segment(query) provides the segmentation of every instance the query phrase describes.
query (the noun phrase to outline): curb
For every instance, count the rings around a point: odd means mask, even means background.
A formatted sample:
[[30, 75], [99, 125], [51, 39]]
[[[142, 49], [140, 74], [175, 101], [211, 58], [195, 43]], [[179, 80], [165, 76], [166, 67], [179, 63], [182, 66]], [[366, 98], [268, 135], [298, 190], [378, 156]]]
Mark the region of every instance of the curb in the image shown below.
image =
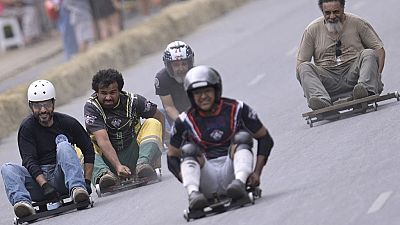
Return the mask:
[[[162, 50], [170, 41], [188, 34], [194, 30], [200, 25], [204, 24], [252, 0], [191, 0], [181, 2], [168, 6], [159, 13], [148, 20], [131, 29], [126, 30], [112, 38], [96, 44], [86, 52], [75, 57], [69, 61], [50, 70], [40, 75], [39, 79], [46, 79], [52, 82], [56, 88], [57, 92], [57, 105], [65, 104], [73, 98], [82, 96], [90, 89], [92, 76], [100, 69], [112, 67], [121, 70], [133, 65], [144, 56]], [[0, 139], [6, 137], [18, 128], [23, 118], [30, 112], [26, 98], [26, 92], [29, 84], [24, 83], [0, 95], [0, 117], [3, 121], [0, 130]]]

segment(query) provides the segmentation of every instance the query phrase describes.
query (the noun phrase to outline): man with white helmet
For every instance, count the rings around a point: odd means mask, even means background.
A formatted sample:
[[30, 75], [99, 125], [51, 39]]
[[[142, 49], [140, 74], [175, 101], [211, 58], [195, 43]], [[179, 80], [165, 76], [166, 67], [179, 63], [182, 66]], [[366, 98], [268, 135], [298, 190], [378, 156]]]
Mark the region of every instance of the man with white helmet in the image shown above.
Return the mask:
[[[246, 104], [240, 101], [221, 97], [222, 91], [222, 82], [219, 74], [215, 69], [205, 66], [197, 66], [188, 71], [183, 85], [191, 102], [191, 108], [180, 114], [175, 122], [173, 134], [170, 141], [167, 160], [169, 169], [183, 184], [189, 194], [189, 209], [194, 210], [202, 209], [208, 205], [208, 199], [215, 194], [226, 195], [234, 200], [242, 199], [247, 196], [246, 185], [253, 187], [259, 186], [261, 173], [273, 146], [273, 141], [267, 130], [259, 119], [256, 112]], [[256, 166], [253, 171], [253, 138], [257, 139], [258, 143]]]
[[[74, 118], [68, 115], [56, 112], [54, 110], [56, 95], [55, 89], [52, 83], [46, 80], [37, 80], [30, 85], [27, 92], [29, 106], [33, 114], [26, 117], [21, 124], [18, 133], [18, 142], [19, 150], [22, 160], [22, 166], [10, 163], [5, 163], [1, 168], [1, 172], [3, 179], [7, 196], [14, 209], [16, 216], [20, 218], [35, 214], [35, 210], [32, 206], [32, 201], [57, 200], [60, 196], [69, 194], [75, 203], [89, 202], [89, 195], [91, 192], [90, 179], [93, 171], [94, 155], [93, 147], [89, 137], [82, 125]], [[84, 157], [84, 172], [82, 169], [81, 164], [73, 145], [75, 145], [81, 149]]]
[[183, 86], [183, 82], [187, 71], [193, 67], [194, 61], [194, 53], [189, 45], [188, 45], [182, 41], [172, 41], [166, 48], [163, 55], [163, 60], [165, 67], [156, 74], [155, 81], [155, 87], [156, 95], [159, 95], [164, 109], [166, 113], [166, 117], [168, 122], [168, 125], [177, 119], [179, 114], [191, 106]]

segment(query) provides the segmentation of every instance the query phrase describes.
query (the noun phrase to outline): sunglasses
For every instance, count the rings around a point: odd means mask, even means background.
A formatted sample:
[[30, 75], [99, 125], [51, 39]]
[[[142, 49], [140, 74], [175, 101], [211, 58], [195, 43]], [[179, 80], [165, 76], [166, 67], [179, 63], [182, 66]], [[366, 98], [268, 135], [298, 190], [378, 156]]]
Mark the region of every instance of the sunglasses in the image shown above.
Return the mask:
[[341, 41], [339, 39], [336, 43], [335, 48], [335, 52], [336, 58], [342, 55], [341, 45], [342, 45]]
[[53, 106], [53, 102], [51, 101], [46, 101], [44, 102], [32, 102], [30, 103], [33, 109], [38, 110], [42, 109], [43, 106], [46, 109], [51, 109]]

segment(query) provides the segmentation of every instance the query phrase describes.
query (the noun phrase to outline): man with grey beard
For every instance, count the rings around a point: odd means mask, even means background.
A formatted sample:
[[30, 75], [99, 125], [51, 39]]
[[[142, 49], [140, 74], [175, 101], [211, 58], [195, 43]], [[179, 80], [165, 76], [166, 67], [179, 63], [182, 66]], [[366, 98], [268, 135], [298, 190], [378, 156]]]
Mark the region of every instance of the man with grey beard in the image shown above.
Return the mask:
[[[344, 12], [345, 0], [318, 0], [319, 7], [324, 15], [310, 23], [305, 30], [301, 41], [297, 57], [296, 75], [302, 87], [309, 106], [312, 110], [315, 110], [330, 106], [332, 103], [340, 98], [355, 99], [363, 98], [372, 95], [381, 93], [383, 89], [383, 84], [381, 81], [381, 74], [384, 66], [385, 56], [385, 51], [381, 40], [376, 32], [368, 22], [356, 15]], [[313, 57], [314, 63], [310, 62]]]

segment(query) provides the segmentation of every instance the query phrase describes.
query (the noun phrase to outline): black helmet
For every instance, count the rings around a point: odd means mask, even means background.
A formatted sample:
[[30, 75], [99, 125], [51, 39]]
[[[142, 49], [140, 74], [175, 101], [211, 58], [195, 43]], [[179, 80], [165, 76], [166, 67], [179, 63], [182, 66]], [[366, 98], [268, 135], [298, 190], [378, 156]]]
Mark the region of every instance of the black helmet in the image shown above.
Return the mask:
[[193, 68], [194, 62], [194, 53], [189, 45], [188, 45], [182, 41], [173, 41], [167, 46], [164, 52], [163, 59], [165, 67], [166, 68], [169, 75], [180, 83], [184, 82], [175, 75], [170, 62], [175, 61], [186, 60], [188, 61], [189, 69]]
[[184, 88], [190, 100], [193, 107], [196, 106], [193, 98], [192, 91], [199, 88], [209, 87], [213, 87], [215, 90], [215, 102], [219, 103], [222, 93], [222, 83], [221, 78], [218, 72], [214, 69], [210, 67], [206, 66], [196, 66], [189, 70], [186, 75], [184, 82]]

